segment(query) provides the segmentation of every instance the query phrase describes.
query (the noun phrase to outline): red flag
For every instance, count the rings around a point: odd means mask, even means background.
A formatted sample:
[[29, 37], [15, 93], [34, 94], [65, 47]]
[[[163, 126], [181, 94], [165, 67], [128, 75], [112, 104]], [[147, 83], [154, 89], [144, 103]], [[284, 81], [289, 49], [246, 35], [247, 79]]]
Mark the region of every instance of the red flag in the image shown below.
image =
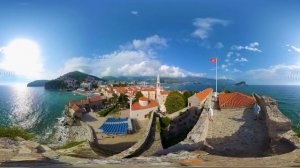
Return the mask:
[[216, 63], [217, 62], [217, 58], [212, 58], [211, 57], [210, 62]]

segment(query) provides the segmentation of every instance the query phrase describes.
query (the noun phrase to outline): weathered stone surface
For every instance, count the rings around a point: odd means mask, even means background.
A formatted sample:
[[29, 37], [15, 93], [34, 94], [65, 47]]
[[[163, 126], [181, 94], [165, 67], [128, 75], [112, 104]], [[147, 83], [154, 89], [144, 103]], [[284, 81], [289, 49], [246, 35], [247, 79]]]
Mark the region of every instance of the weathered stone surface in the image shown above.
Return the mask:
[[84, 158], [100, 158], [99, 155], [92, 150], [90, 144], [88, 142], [84, 142], [84, 143], [78, 145], [74, 147], [68, 149], [64, 149], [58, 150], [56, 152], [62, 155], [77, 157]]
[[284, 115], [281, 112], [278, 108], [278, 104], [276, 100], [272, 99], [271, 97], [263, 96], [262, 97], [256, 94], [253, 94], [261, 108], [262, 115], [261, 117], [265, 119], [267, 128], [268, 130], [268, 135], [270, 139], [270, 145], [272, 152], [276, 154], [280, 154], [292, 151], [293, 150], [300, 147], [300, 141], [299, 139], [291, 129], [292, 125], [291, 121]]
[[156, 127], [156, 117], [155, 113], [152, 113], [150, 119], [148, 120], [150, 120], [145, 133], [144, 135], [138, 142], [128, 149], [122, 152], [111, 157], [109, 158], [114, 159], [120, 159], [129, 157], [133, 157], [140, 154], [144, 152], [145, 149], [144, 149], [147, 144], [148, 146], [148, 141], [152, 141], [150, 139], [154, 137], [153, 132], [155, 135]]

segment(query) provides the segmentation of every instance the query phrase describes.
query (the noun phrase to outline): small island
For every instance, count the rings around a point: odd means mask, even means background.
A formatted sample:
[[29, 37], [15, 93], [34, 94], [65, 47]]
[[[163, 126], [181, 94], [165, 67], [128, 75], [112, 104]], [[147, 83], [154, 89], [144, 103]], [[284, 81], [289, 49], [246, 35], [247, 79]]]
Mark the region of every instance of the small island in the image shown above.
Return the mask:
[[241, 82], [235, 84], [235, 86], [247, 86], [246, 82], [245, 81], [241, 81]]

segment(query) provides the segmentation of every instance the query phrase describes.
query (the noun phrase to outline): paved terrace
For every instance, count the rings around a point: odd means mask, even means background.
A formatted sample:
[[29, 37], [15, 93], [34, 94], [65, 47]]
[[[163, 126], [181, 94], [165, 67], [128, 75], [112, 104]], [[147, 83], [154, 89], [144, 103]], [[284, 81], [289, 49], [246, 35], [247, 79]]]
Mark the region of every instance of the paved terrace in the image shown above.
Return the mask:
[[206, 151], [212, 154], [227, 156], [252, 157], [265, 156], [267, 152], [268, 144], [268, 139], [267, 128], [264, 120], [254, 120], [255, 116], [252, 109], [227, 109], [222, 111], [218, 110], [214, 110], [214, 121], [210, 121], [208, 130], [208, 134], [206, 139], [207, 145]]

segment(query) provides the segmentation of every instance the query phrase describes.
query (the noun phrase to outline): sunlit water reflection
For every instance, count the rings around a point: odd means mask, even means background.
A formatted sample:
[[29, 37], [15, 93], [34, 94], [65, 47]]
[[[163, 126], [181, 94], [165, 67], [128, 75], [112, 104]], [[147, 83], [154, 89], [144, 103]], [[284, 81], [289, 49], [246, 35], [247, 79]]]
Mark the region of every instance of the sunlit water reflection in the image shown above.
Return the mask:
[[79, 95], [74, 95], [73, 93], [67, 92], [48, 91], [43, 88], [28, 88], [24, 85], [4, 86], [3, 84], [0, 88], [0, 126], [16, 126], [21, 127], [35, 133], [42, 143], [48, 140], [58, 128], [58, 118], [62, 117], [64, 112], [64, 106], [71, 100], [78, 100], [84, 98], [83, 96]]

